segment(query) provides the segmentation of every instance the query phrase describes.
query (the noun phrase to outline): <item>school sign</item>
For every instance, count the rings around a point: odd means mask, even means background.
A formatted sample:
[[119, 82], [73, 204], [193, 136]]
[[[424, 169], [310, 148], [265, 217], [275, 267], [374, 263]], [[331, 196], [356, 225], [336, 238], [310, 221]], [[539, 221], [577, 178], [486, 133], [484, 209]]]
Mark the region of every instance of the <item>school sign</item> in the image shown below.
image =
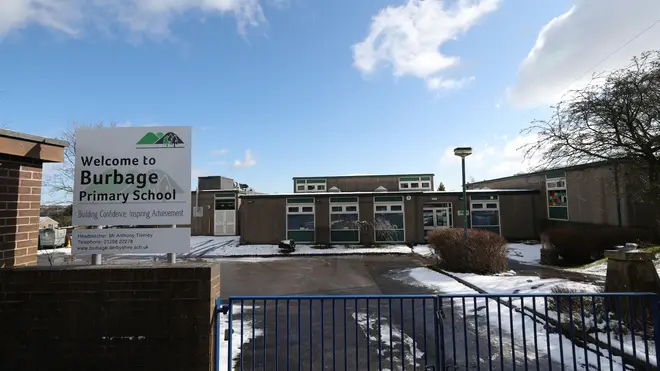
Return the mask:
[[114, 225], [131, 226], [191, 224], [191, 127], [123, 127], [121, 128], [81, 128], [76, 131], [76, 158], [73, 207], [73, 224], [79, 226], [110, 226]]

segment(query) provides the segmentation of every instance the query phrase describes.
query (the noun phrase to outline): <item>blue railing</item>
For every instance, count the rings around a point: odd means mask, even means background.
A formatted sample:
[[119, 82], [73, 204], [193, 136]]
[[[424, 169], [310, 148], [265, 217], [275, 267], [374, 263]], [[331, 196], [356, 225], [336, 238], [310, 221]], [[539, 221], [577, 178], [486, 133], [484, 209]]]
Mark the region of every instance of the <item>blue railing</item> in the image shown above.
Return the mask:
[[224, 302], [216, 301], [216, 370], [415, 370], [475, 369], [502, 370], [623, 369], [630, 367], [637, 369], [657, 369], [660, 346], [660, 321], [657, 295], [643, 293], [603, 294], [550, 294], [423, 295], [299, 296], [257, 296], [231, 297]]

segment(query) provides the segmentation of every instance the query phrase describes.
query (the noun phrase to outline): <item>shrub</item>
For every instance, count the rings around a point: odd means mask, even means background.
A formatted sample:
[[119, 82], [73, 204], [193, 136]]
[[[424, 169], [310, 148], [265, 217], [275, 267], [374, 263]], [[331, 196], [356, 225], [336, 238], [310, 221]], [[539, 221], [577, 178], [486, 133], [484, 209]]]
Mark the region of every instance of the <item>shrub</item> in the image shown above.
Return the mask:
[[428, 240], [441, 260], [441, 267], [450, 271], [483, 274], [493, 274], [508, 271], [507, 241], [499, 235], [485, 230], [473, 229], [468, 230], [468, 240], [466, 245], [464, 238], [464, 230], [459, 228], [438, 228], [431, 232]]
[[554, 250], [561, 256], [563, 264], [570, 265], [575, 265], [586, 264], [601, 258], [604, 251], [612, 249], [616, 246], [631, 242], [640, 243], [648, 242], [650, 238], [649, 232], [643, 229], [622, 227], [613, 227], [606, 226], [602, 227], [589, 227], [581, 229], [571, 228], [560, 228], [545, 230], [544, 237], [544, 249]]

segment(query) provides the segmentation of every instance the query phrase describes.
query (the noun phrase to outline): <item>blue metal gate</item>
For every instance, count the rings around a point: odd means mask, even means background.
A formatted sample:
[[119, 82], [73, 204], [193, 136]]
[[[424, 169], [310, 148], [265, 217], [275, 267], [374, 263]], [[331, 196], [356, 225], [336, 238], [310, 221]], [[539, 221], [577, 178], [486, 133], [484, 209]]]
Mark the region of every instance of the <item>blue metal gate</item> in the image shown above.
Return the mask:
[[526, 295], [403, 295], [230, 297], [226, 302], [217, 301], [216, 332], [216, 370], [455, 370], [474, 369], [503, 370], [626, 369], [656, 369], [660, 352], [660, 326], [657, 295], [633, 293], [615, 294], [553, 294]]

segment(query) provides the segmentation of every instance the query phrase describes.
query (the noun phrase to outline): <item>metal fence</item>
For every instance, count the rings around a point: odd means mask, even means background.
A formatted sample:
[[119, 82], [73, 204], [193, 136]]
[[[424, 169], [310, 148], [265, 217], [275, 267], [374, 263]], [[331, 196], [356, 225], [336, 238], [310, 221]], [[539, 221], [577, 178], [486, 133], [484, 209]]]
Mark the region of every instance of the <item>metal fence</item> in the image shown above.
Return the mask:
[[653, 294], [552, 294], [526, 295], [444, 295], [231, 297], [225, 302], [217, 301], [216, 332], [216, 369], [221, 370], [458, 370], [501, 370], [656, 369], [660, 352], [660, 321], [657, 296]]

